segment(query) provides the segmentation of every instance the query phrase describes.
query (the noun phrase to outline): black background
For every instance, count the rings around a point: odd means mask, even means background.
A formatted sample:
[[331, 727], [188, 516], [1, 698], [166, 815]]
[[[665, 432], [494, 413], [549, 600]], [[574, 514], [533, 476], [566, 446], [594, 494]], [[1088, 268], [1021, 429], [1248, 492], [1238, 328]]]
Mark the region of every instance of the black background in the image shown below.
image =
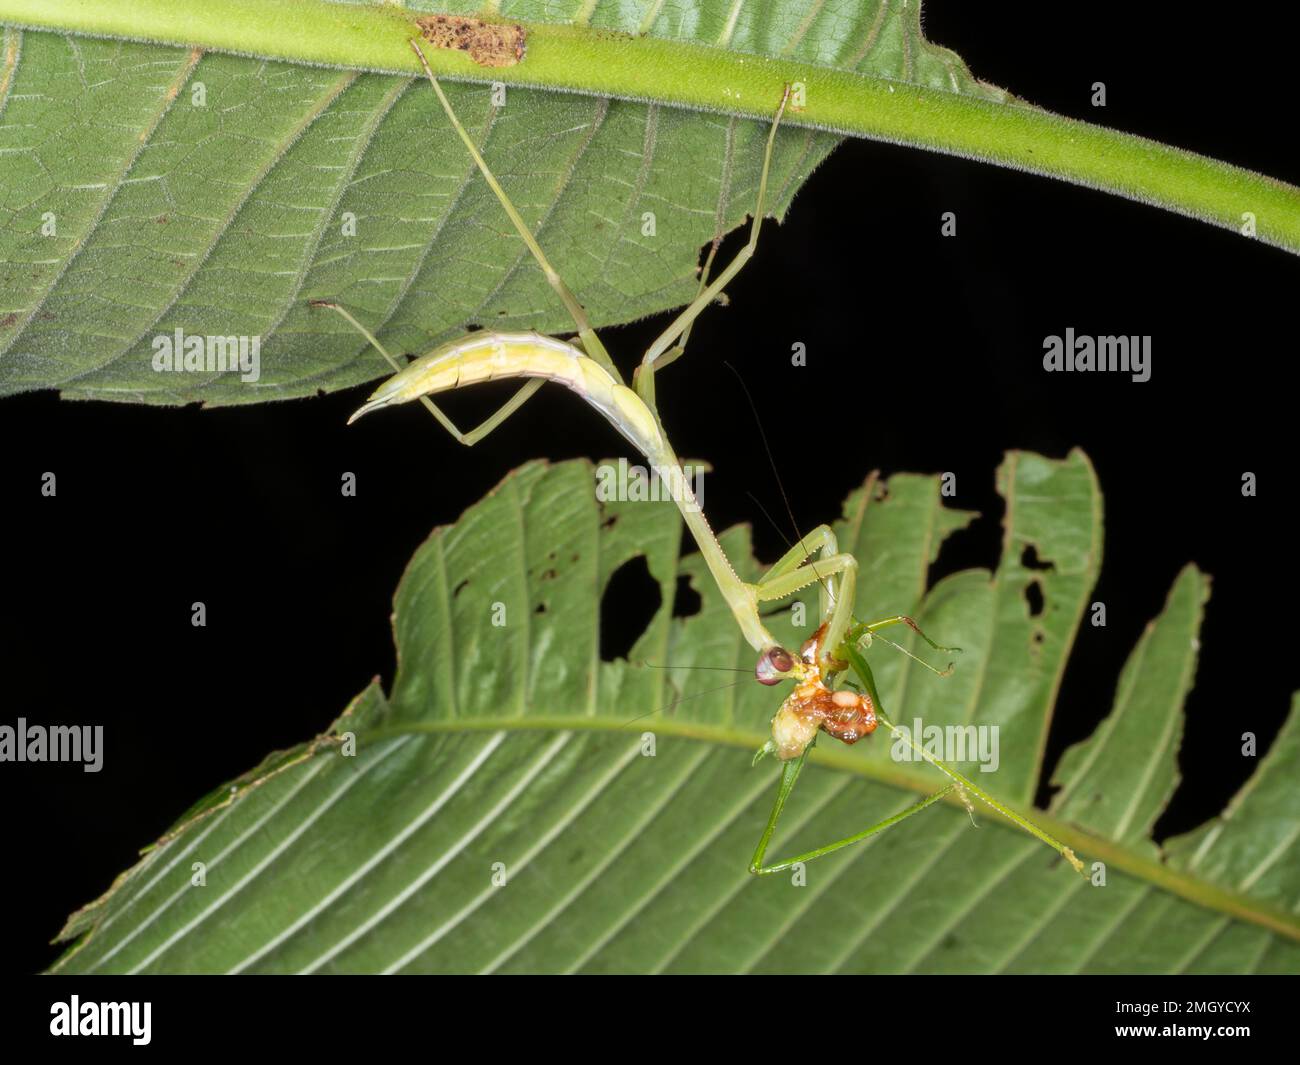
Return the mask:
[[[786, 544], [746, 493], [788, 524], [729, 360], [746, 376], [801, 529], [836, 518], [842, 500], [870, 469], [957, 472], [960, 505], [985, 516], [944, 550], [932, 576], [997, 561], [1001, 513], [992, 474], [1008, 447], [1062, 455], [1080, 445], [1095, 462], [1106, 501], [1105, 561], [1096, 597], [1108, 604], [1107, 628], [1082, 628], [1050, 735], [1046, 779], [1064, 747], [1086, 736], [1109, 708], [1120, 666], [1182, 566], [1193, 560], [1214, 578], [1180, 763], [1184, 779], [1156, 835], [1187, 831], [1220, 809], [1254, 766], [1237, 755], [1242, 731], [1257, 732], [1263, 752], [1281, 724], [1294, 684], [1286, 605], [1297, 589], [1289, 558], [1297, 263], [1293, 256], [1234, 234], [1104, 194], [916, 150], [862, 142], [845, 144], [798, 195], [784, 225], [765, 228], [758, 256], [696, 328], [687, 358], [660, 377], [661, 411], [679, 453], [712, 462], [706, 505], [714, 528], [751, 521], [760, 557], [772, 560]], [[4, 720], [105, 723], [106, 767], [93, 776], [72, 765], [0, 765], [5, 832], [3, 969], [33, 972], [58, 956], [47, 943], [70, 911], [93, 898], [201, 793], [325, 727], [375, 673], [391, 682], [390, 597], [408, 557], [435, 525], [449, 522], [525, 459], [623, 454], [621, 439], [566, 391], [547, 388], [480, 449], [461, 449], [413, 409], [344, 427], [364, 390], [254, 409], [161, 410], [24, 395], [0, 405], [5, 576], [0, 616]], [[1281, 31], [1231, 41], [1227, 29], [1187, 18], [1183, 5], [933, 1], [926, 5], [929, 37], [960, 52], [978, 75], [1053, 111], [1143, 134], [1297, 183], [1294, 68]], [[1153, 335], [1153, 379], [1042, 373], [1042, 339], [1069, 326], [1083, 333]], [[605, 332], [614, 357], [628, 369], [668, 316]], [[488, 392], [448, 402], [463, 425], [499, 397]], [[940, 213], [958, 213], [958, 238], [940, 237]], [[341, 472], [358, 474], [358, 498], [339, 496]], [[38, 494], [44, 470], [58, 473], [57, 499]], [[190, 603], [207, 603], [208, 627], [190, 627]], [[630, 634], [643, 612], [633, 596], [622, 616]], [[1092, 82], [1106, 82], [1108, 107], [1090, 106]], [[1258, 498], [1241, 497], [1241, 474], [1258, 475]], [[794, 341], [807, 344], [807, 368], [789, 366]], [[724, 262], [744, 240], [736, 233], [722, 248]]]

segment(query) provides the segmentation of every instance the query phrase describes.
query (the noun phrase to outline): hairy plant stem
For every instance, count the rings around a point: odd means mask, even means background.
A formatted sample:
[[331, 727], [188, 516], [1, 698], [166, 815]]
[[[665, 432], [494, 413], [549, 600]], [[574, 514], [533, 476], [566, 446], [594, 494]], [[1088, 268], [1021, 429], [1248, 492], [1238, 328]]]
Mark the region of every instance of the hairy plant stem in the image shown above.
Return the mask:
[[[576, 92], [770, 119], [788, 82], [804, 84], [805, 107], [787, 113], [786, 122], [963, 156], [1103, 190], [1239, 232], [1300, 254], [1300, 188], [1244, 169], [1142, 138], [1050, 114], [1019, 102], [1001, 103], [886, 79], [656, 37], [630, 35], [584, 26], [525, 24], [528, 51], [516, 66], [482, 68], [461, 52], [430, 50], [429, 61], [438, 76]], [[413, 75], [420, 69], [407, 41], [417, 34], [417, 14], [391, 4], [356, 6], [320, 0], [206, 0], [198, 5], [166, 0], [0, 0], [0, 22], [21, 27], [167, 43], [274, 59]]]

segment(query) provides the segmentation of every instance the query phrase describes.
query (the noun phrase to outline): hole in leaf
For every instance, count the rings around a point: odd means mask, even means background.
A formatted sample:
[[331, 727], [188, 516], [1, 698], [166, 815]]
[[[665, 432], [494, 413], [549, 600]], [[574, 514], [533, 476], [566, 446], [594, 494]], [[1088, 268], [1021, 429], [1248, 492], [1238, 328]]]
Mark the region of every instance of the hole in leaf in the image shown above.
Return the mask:
[[662, 605], [662, 593], [659, 585], [651, 575], [644, 556], [638, 556], [622, 564], [610, 577], [601, 600], [600, 621], [600, 658], [606, 662], [627, 657], [638, 639], [644, 632]]
[[927, 588], [932, 588], [944, 578], [967, 569], [980, 568], [997, 571], [1002, 550], [1003, 538], [1000, 514], [988, 515], [981, 514], [966, 526], [951, 533], [945, 538], [928, 570], [927, 577]]
[[1037, 553], [1036, 545], [1031, 543], [1026, 545], [1020, 560], [1023, 567], [1030, 570], [1049, 571], [1054, 571], [1055, 565], [1050, 561], [1041, 560]]
[[680, 574], [677, 579], [672, 610], [672, 616], [676, 618], [685, 618], [694, 616], [700, 613], [702, 606], [702, 599], [699, 593], [692, 587], [690, 579], [686, 574]]
[[1039, 617], [1044, 611], [1044, 598], [1040, 581], [1036, 579], [1027, 584], [1024, 595], [1029, 607], [1029, 613], [1031, 617]]

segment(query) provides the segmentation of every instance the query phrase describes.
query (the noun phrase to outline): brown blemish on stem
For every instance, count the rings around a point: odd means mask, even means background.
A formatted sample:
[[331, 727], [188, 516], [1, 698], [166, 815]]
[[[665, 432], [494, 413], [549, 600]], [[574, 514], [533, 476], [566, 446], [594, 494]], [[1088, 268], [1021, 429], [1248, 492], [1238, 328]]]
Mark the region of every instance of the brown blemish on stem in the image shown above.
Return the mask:
[[525, 55], [526, 35], [521, 25], [487, 22], [480, 19], [451, 15], [436, 15], [416, 19], [422, 38], [434, 48], [466, 52], [477, 65], [488, 67], [512, 66], [520, 62]]

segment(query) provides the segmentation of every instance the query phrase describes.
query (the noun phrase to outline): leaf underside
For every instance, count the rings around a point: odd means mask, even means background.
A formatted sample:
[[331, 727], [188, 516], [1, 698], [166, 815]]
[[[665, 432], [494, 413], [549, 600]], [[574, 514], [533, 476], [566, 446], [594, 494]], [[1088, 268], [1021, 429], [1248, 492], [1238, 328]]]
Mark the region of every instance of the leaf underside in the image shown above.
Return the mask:
[[[1207, 578], [1187, 567], [1116, 681], [1115, 706], [1093, 736], [1060, 760], [1052, 816], [1107, 847], [1106, 886], [1079, 878], [1035, 839], [946, 804], [805, 868], [806, 886], [745, 871], [776, 785], [772, 764], [749, 765], [781, 693], [687, 666], [752, 668], [753, 658], [696, 554], [684, 556], [680, 519], [671, 503], [596, 503], [589, 463], [528, 464], [417, 551], [396, 594], [397, 677], [390, 695], [370, 686], [325, 735], [212, 792], [103, 897], [71, 918], [63, 938], [79, 937], [57, 972], [1298, 972], [1300, 959], [1293, 916], [1288, 937], [1253, 920], [1252, 906], [1293, 915], [1300, 875], [1295, 846], [1300, 733], [1294, 712], [1250, 781], [1220, 818], [1158, 849], [1149, 831], [1175, 788], [1183, 701], [1193, 681]], [[1062, 461], [1012, 452], [997, 476], [1006, 505], [1004, 551], [995, 571], [963, 570], [927, 589], [927, 572], [944, 540], [972, 517], [942, 505], [937, 477], [900, 474], [854, 492], [837, 527], [842, 547], [862, 560], [861, 593], [873, 615], [914, 612], [929, 631], [966, 649], [952, 678], [941, 681], [880, 644], [870, 652], [885, 706], [896, 723], [999, 725], [1000, 764], [993, 774], [962, 765], [997, 797], [1026, 805], [1034, 793], [1056, 693], [1101, 563], [1101, 501], [1090, 463], [1077, 451]], [[852, 748], [820, 744], [791, 801], [770, 853], [788, 855], [866, 827], [943, 784], [933, 768], [893, 761], [885, 730]], [[626, 660], [600, 661], [601, 594], [614, 571], [641, 554], [660, 587], [664, 603]], [[1152, 858], [1188, 881], [1238, 892], [1244, 913], [1197, 903], [1142, 873]], [[745, 528], [722, 537], [743, 578], [757, 575]], [[679, 575], [702, 596], [697, 615], [671, 616]], [[800, 638], [787, 609], [769, 621], [777, 638]], [[207, 885], [192, 887], [193, 863], [202, 861]], [[1026, 589], [1038, 584], [1043, 608], [1035, 614]]]
[[[470, 324], [556, 333], [572, 327], [454, 134], [429, 87], [418, 79], [298, 65], [159, 45], [6, 29], [0, 39], [0, 395], [56, 386], [67, 397], [173, 404], [197, 400], [218, 405], [297, 397], [353, 386], [387, 372], [387, 365], [335, 316], [307, 307], [312, 298], [342, 301], [394, 352], [420, 353]], [[701, 247], [739, 224], [754, 208], [766, 124], [633, 102], [511, 88], [506, 106], [494, 108], [487, 87], [456, 85], [448, 93], [514, 202], [597, 325], [629, 321], [685, 303], [694, 296]], [[1002, 101], [1006, 94], [974, 79], [954, 53], [924, 41], [918, 4], [849, 0], [797, 9], [706, 0], [664, 5], [651, 22], [636, 5], [533, 2], [507, 4], [502, 14], [521, 21], [572, 22], [790, 59]], [[154, 370], [155, 340], [183, 335], [260, 338], [261, 379], [249, 383], [230, 373], [164, 373]], [[800, 185], [838, 142], [831, 134], [787, 128], [778, 136], [768, 211], [781, 218]], [[449, 6], [416, 3], [411, 10], [446, 10]]]

